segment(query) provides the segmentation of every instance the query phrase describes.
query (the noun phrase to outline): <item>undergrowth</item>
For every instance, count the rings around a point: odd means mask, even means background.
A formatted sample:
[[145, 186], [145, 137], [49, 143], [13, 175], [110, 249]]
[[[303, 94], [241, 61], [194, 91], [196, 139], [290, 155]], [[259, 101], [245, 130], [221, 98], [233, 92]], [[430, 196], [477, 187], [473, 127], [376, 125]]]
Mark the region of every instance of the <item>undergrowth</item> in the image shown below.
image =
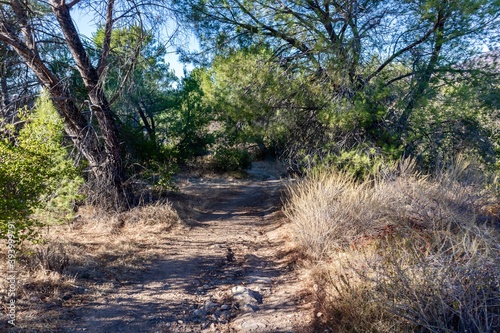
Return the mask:
[[293, 223], [296, 239], [315, 266], [316, 283], [321, 286], [320, 301], [323, 323], [329, 332], [500, 332], [500, 241], [498, 219], [495, 215], [496, 199], [485, 188], [485, 176], [470, 163], [462, 160], [432, 175], [419, 174], [412, 161], [407, 160], [379, 172], [379, 176], [366, 181], [357, 181], [348, 173], [333, 171], [312, 173], [306, 179], [288, 188], [288, 201], [284, 210]]
[[[48, 226], [41, 233], [41, 240], [36, 243], [26, 241], [20, 244], [16, 253], [16, 294], [17, 328], [21, 333], [34, 330], [51, 332], [60, 331], [59, 325], [63, 312], [50, 310], [54, 308], [80, 306], [92, 298], [104, 295], [113, 291], [116, 279], [127, 280], [131, 274], [140, 272], [164, 251], [163, 247], [171, 229], [183, 224], [176, 211], [169, 202], [159, 202], [149, 205], [139, 206], [120, 214], [112, 214], [91, 206], [81, 206], [78, 214], [70, 224]], [[7, 300], [8, 280], [2, 279], [0, 286], [0, 300]], [[0, 254], [0, 270], [7, 273], [7, 250]], [[9, 327], [0, 325], [0, 331]]]

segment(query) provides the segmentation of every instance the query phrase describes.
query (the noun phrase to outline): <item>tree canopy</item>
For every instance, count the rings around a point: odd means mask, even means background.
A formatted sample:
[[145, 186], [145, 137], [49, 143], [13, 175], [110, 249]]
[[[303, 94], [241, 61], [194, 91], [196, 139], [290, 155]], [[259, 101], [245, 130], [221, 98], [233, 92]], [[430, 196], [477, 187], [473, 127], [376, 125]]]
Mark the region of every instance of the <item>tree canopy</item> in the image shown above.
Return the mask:
[[[288, 108], [281, 105], [280, 109], [296, 114], [297, 108], [306, 109], [316, 114], [307, 116], [309, 124], [300, 124], [299, 128], [317, 128], [316, 121], [325, 124], [322, 120], [337, 118], [338, 112], [350, 112], [349, 120], [361, 133], [353, 133], [356, 141], [368, 139], [378, 141], [377, 145], [409, 153], [411, 149], [410, 138], [412, 115], [419, 109], [446, 84], [471, 81], [471, 75], [477, 80], [492, 82], [492, 65], [475, 61], [484, 48], [498, 48], [499, 1], [472, 1], [319, 1], [315, 0], [293, 1], [210, 1], [174, 1], [175, 8], [184, 15], [185, 23], [195, 31], [205, 49], [214, 55], [214, 59], [233, 58], [236, 51], [253, 47], [268, 49], [272, 61], [295, 82], [305, 81], [294, 95], [284, 91], [274, 96], [286, 96], [288, 102], [300, 95], [305, 96], [306, 85], [312, 90], [310, 95], [298, 104], [290, 102]], [[332, 134], [332, 126], [325, 126], [326, 132]], [[314, 138], [324, 147], [324, 139]]]
[[[426, 0], [346, 0], [342, 1], [296, 0], [268, 1], [225, 0], [145, 1], [111, 0], [104, 1], [74, 0], [25, 1], [14, 0], [0, 2], [0, 71], [2, 156], [26, 153], [25, 160], [32, 158], [20, 145], [19, 141], [28, 125], [18, 110], [37, 110], [35, 100], [43, 87], [64, 125], [65, 135], [58, 143], [67, 150], [85, 179], [84, 193], [88, 202], [121, 211], [142, 200], [142, 190], [168, 187], [174, 172], [196, 161], [210, 158], [215, 169], [227, 171], [248, 166], [249, 157], [275, 156], [285, 162], [290, 171], [305, 172], [316, 167], [351, 168], [359, 178], [385, 161], [413, 155], [423, 169], [435, 168], [461, 153], [473, 156], [492, 172], [498, 172], [499, 134], [499, 50], [500, 2], [496, 0], [466, 0], [448, 1]], [[195, 34], [201, 46], [201, 52], [178, 49], [184, 60], [196, 62], [198, 68], [180, 78], [175, 77], [168, 63], [167, 49], [174, 36], [165, 36], [166, 27], [179, 23], [182, 32]], [[91, 38], [83, 38], [74, 23], [75, 8], [92, 18], [98, 27]]]

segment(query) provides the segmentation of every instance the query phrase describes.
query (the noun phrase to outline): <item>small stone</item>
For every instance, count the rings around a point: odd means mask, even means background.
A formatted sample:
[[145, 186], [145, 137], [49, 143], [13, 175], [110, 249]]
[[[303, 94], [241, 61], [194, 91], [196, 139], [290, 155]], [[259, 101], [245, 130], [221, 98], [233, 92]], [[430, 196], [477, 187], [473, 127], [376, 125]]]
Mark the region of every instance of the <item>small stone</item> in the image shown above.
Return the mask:
[[206, 311], [205, 311], [202, 309], [197, 309], [193, 311], [193, 316], [200, 318], [200, 317], [204, 317], [206, 315]]
[[241, 286], [236, 286], [232, 288], [232, 290], [233, 298], [238, 302], [241, 307], [245, 304], [257, 305], [262, 303], [262, 296], [257, 292], [245, 287]]
[[315, 315], [319, 318], [324, 315], [320, 312], [319, 312]]
[[229, 319], [231, 315], [230, 311], [222, 311], [220, 314], [220, 318], [223, 320], [227, 320]]
[[228, 304], [225, 304], [221, 306], [220, 309], [221, 310], [223, 311], [228, 310], [231, 308]]
[[179, 324], [183, 324], [183, 321], [182, 320], [178, 320], [177, 323]]
[[259, 311], [259, 307], [255, 305], [251, 304], [244, 304], [241, 308], [242, 311], [247, 312], [254, 312]]
[[208, 310], [215, 308], [219, 305], [218, 304], [211, 301], [212, 300], [207, 300], [204, 305], [204, 308]]
[[249, 289], [242, 286], [236, 286], [231, 289], [231, 290], [233, 294], [233, 295], [238, 294], [244, 293], [244, 292], [248, 290]]

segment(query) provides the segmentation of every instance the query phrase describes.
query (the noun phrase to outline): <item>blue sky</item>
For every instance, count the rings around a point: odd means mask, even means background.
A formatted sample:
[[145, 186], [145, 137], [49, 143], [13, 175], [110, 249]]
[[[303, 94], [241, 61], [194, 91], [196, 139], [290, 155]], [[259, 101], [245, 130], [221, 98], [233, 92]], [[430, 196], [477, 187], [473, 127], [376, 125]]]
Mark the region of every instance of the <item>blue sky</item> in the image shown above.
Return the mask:
[[[72, 16], [77, 27], [81, 35], [91, 38], [92, 34], [97, 30], [96, 23], [97, 22], [93, 22], [93, 18], [83, 13], [76, 8], [72, 12]], [[191, 64], [183, 64], [179, 61], [179, 57], [176, 53], [176, 48], [171, 45], [167, 51], [167, 55], [165, 61], [170, 64], [170, 68], [174, 70], [176, 76], [181, 77], [183, 76], [183, 70], [185, 66], [189, 72], [193, 67]], [[184, 43], [186, 45], [191, 49], [198, 49], [198, 44], [194, 36], [189, 36]], [[175, 29], [172, 27], [167, 27], [167, 29]]]

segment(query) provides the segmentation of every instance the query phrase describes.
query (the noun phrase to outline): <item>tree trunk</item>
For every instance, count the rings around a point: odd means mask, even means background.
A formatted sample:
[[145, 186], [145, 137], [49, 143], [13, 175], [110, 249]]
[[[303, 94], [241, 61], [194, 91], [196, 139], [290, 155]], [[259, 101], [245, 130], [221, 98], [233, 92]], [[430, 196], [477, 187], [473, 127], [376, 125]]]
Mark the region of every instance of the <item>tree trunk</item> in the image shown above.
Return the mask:
[[423, 99], [428, 88], [432, 76], [438, 63], [441, 50], [445, 42], [444, 35], [445, 24], [447, 19], [446, 14], [442, 8], [438, 13], [434, 31], [435, 39], [433, 50], [429, 61], [422, 74], [418, 79], [415, 90], [411, 97], [398, 121], [398, 135], [400, 136], [407, 130], [410, 117], [412, 113], [422, 100]]
[[1, 66], [0, 74], [1, 88], [1, 95], [0, 106], [2, 118], [3, 117], [7, 119], [9, 118], [8, 109], [8, 105], [10, 104], [8, 92], [7, 79], [7, 70], [5, 64], [4, 62]]
[[155, 126], [153, 117], [149, 118], [151, 119], [151, 124], [141, 106], [140, 103], [136, 103], [136, 109], [141, 119], [142, 120], [147, 133], [148, 133], [149, 138], [152, 142], [156, 143], [156, 141]]
[[92, 114], [97, 119], [98, 129], [93, 128], [93, 116], [89, 120], [83, 115], [66, 89], [64, 84], [47, 66], [38, 54], [27, 14], [28, 9], [18, 0], [13, 0], [11, 4], [21, 31], [23, 39], [15, 32], [5, 26], [0, 26], [0, 39], [11, 46], [30, 68], [48, 91], [55, 108], [64, 119], [66, 132], [70, 137], [79, 151], [89, 163], [91, 192], [91, 201], [108, 209], [122, 210], [128, 206], [129, 192], [124, 189], [124, 171], [122, 165], [118, 135], [118, 129], [113, 118], [110, 106], [104, 94], [97, 72], [91, 63], [88, 57], [71, 18], [69, 9], [63, 1], [50, 0], [52, 8], [61, 27], [67, 44], [73, 56], [83, 80], [91, 105]]
[[68, 46], [82, 78], [91, 103], [91, 108], [95, 115], [99, 125], [101, 138], [102, 136], [104, 151], [99, 154], [98, 164], [94, 166], [94, 174], [97, 182], [96, 186], [101, 188], [96, 190], [104, 191], [113, 201], [113, 206], [118, 210], [125, 208], [128, 203], [128, 192], [124, 187], [124, 172], [121, 159], [118, 131], [109, 103], [104, 93], [102, 83], [97, 71], [92, 64], [87, 54], [72, 20], [69, 9], [64, 3], [58, 4], [56, 0], [51, 0], [53, 11], [60, 26]]

